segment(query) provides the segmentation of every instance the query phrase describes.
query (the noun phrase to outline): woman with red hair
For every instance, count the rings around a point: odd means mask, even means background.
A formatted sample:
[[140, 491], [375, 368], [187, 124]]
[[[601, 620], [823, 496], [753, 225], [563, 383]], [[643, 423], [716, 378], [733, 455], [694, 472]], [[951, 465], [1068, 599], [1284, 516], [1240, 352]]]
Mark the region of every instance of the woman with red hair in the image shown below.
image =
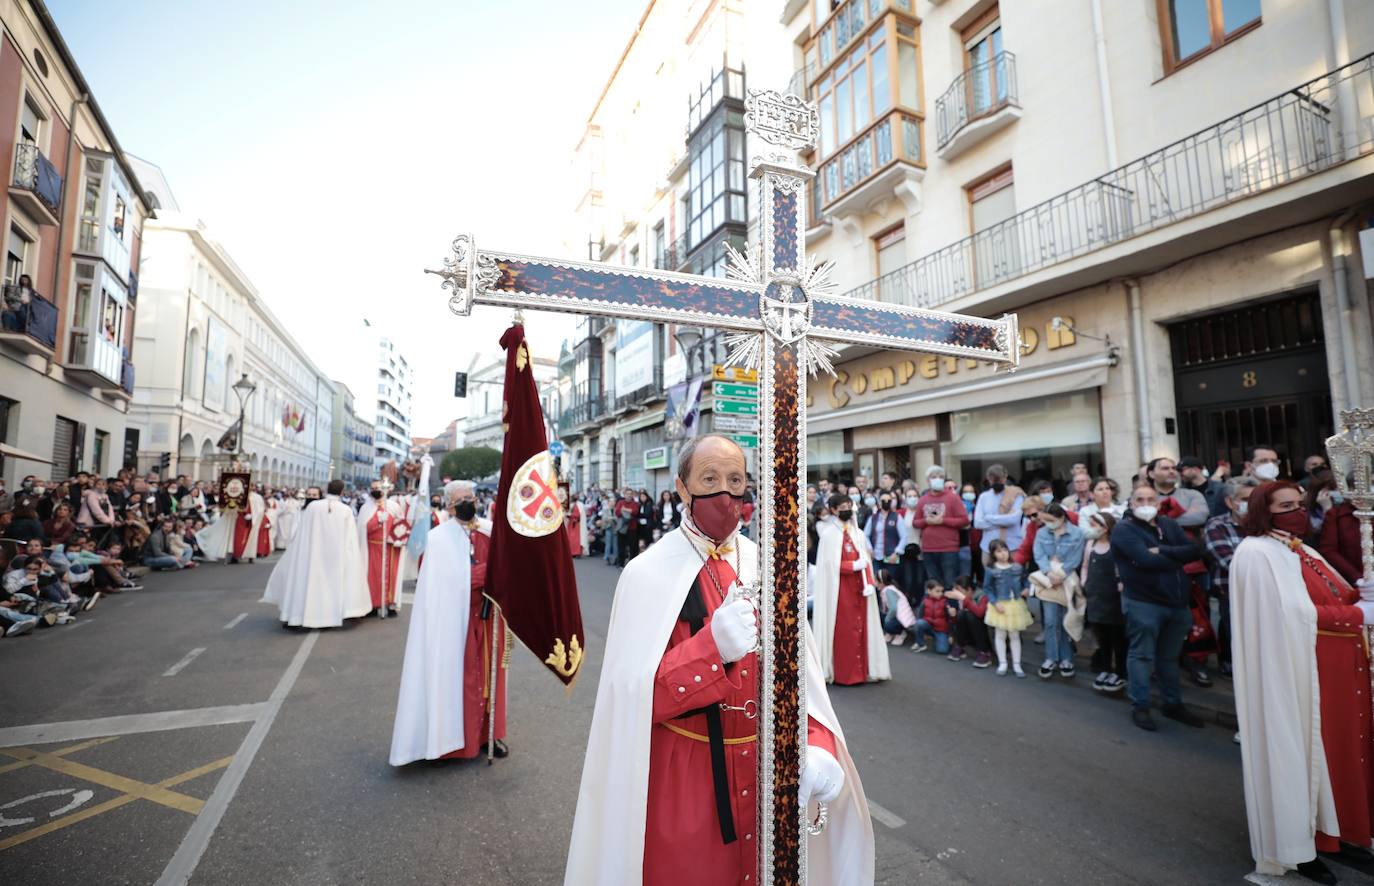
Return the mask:
[[1358, 591], [1302, 540], [1311, 530], [1300, 487], [1281, 480], [1260, 485], [1250, 497], [1241, 532], [1247, 536], [1236, 549], [1230, 572], [1234, 679], [1251, 847], [1258, 874], [1282, 875], [1289, 867], [1320, 884], [1338, 882], [1317, 853], [1369, 870], [1374, 859], [1367, 848], [1374, 833], [1374, 730], [1369, 663], [1362, 626], [1374, 622], [1374, 582], [1357, 581]]

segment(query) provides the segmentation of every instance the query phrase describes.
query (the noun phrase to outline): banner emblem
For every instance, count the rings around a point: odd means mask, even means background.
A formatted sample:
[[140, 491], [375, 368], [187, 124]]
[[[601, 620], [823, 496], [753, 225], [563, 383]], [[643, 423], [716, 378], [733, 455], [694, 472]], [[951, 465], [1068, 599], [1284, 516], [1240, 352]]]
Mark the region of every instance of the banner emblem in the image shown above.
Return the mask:
[[506, 513], [509, 524], [518, 533], [527, 537], [536, 538], [551, 534], [563, 524], [564, 510], [556, 495], [556, 477], [551, 457], [546, 449], [536, 453], [523, 464], [512, 479], [506, 507]]

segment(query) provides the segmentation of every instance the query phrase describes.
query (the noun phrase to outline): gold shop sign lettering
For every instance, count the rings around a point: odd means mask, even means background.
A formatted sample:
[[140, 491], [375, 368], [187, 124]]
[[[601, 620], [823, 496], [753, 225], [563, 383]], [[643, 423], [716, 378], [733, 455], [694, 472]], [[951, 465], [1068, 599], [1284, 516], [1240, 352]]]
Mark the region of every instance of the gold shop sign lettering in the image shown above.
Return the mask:
[[[910, 386], [913, 382], [921, 384], [955, 376], [962, 370], [969, 371], [992, 367], [990, 362], [949, 356], [915, 355], [910, 357], [896, 357], [870, 368], [837, 367], [835, 376], [817, 385], [826, 393], [828, 409], [839, 409], [849, 404], [852, 397], [875, 394]], [[1060, 328], [1055, 328], [1052, 321], [1044, 323], [1044, 333], [1032, 325], [1020, 329], [1020, 352], [1023, 359], [1035, 353], [1043, 340], [1046, 350], [1053, 351], [1076, 344], [1076, 337], [1070, 328], [1074, 322], [1071, 317], [1060, 315], [1065, 322]], [[808, 392], [808, 407], [814, 406], [814, 393]]]

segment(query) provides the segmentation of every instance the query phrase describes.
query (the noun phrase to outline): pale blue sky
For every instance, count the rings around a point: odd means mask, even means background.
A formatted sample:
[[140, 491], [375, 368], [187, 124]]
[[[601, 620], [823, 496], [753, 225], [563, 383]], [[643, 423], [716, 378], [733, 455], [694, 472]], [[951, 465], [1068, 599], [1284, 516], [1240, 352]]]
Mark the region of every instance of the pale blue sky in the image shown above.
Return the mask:
[[[359, 354], [354, 336], [364, 316], [391, 330], [418, 371], [415, 434], [434, 435], [461, 410], [451, 395], [453, 370], [465, 368], [474, 349], [492, 353], [510, 312], [484, 309], [467, 321], [449, 315], [435, 278], [422, 275], [423, 267], [438, 267], [454, 234], [472, 231], [483, 244], [520, 251], [558, 253], [572, 213], [567, 171], [578, 134], [648, 0], [598, 0], [594, 3], [316, 0], [140, 0], [115, 6], [100, 0], [51, 0], [48, 5], [123, 147], [164, 168], [181, 208], [205, 221], [322, 369], [348, 382], [370, 415], [372, 353]], [[570, 321], [563, 317], [526, 315], [535, 352], [554, 356]]]

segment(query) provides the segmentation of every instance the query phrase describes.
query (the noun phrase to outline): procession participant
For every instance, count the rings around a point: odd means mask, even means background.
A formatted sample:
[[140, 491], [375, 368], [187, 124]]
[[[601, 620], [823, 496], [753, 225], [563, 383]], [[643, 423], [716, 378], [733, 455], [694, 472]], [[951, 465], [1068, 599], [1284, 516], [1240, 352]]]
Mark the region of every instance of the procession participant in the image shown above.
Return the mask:
[[371, 607], [365, 576], [365, 562], [359, 546], [351, 510], [338, 499], [343, 487], [343, 480], [331, 480], [324, 501], [302, 512], [295, 539], [274, 567], [261, 600], [278, 605], [280, 620], [288, 627], [322, 628], [340, 626], [344, 619], [366, 616]]
[[[677, 489], [686, 506], [681, 523], [628, 565], [617, 586], [584, 766], [565, 880], [566, 886], [607, 883], [687, 886], [747, 882], [757, 866], [755, 753], [759, 723], [749, 710], [758, 704], [757, 621], [753, 603], [739, 596], [736, 582], [757, 583], [759, 547], [738, 533], [746, 483], [745, 455], [734, 442], [715, 434], [687, 440], [679, 455]], [[813, 886], [874, 883], [874, 839], [863, 790], [827, 694], [808, 632], [807, 703], [808, 745], [799, 788], [802, 808], [811, 800], [829, 803], [829, 823], [819, 836], [808, 838], [808, 877]]]
[[848, 686], [890, 679], [891, 672], [876, 599], [876, 576], [867, 540], [854, 521], [855, 507], [850, 499], [835, 493], [829, 504], [838, 521], [838, 531], [820, 533], [815, 572], [813, 626], [826, 681]]
[[212, 515], [213, 521], [195, 533], [196, 542], [206, 560], [211, 561], [225, 560], [228, 555], [237, 524], [236, 511], [221, 512], [217, 518]]
[[1242, 528], [1247, 537], [1238, 545], [1230, 562], [1231, 647], [1248, 824], [1257, 873], [1281, 877], [1289, 867], [1320, 883], [1337, 882], [1317, 853], [1368, 866], [1374, 860], [1367, 848], [1374, 833], [1374, 727], [1369, 696], [1370, 673], [1362, 626], [1374, 622], [1374, 582], [1360, 581], [1354, 589], [1302, 538], [1310, 530], [1301, 489], [1290, 481], [1265, 482], [1250, 494]]
[[[448, 482], [443, 495], [451, 517], [429, 533], [412, 607], [389, 761], [395, 767], [422, 759], [471, 759], [486, 751], [490, 712], [495, 709], [495, 757], [509, 755], [504, 741], [506, 710], [506, 630], [501, 613], [484, 594], [491, 523], [476, 518], [474, 485], [469, 481]], [[492, 667], [497, 667], [495, 705], [490, 704]]]
[[259, 540], [266, 514], [266, 504], [262, 495], [256, 490], [250, 490], [248, 494], [249, 509], [239, 513], [234, 528], [233, 545], [229, 562], [236, 563], [242, 560], [254, 561], [259, 555]]
[[293, 494], [281, 501], [277, 522], [277, 527], [275, 543], [277, 549], [285, 549], [289, 544], [294, 536], [305, 501], [303, 490], [298, 490]]
[[558, 498], [564, 509], [564, 527], [567, 533], [569, 549], [572, 557], [581, 557], [587, 553], [588, 535], [584, 510], [580, 500], [570, 496], [568, 484], [561, 484], [558, 489]]
[[266, 511], [262, 527], [259, 534], [258, 557], [266, 557], [277, 548], [278, 523], [281, 511], [280, 491], [274, 491], [267, 494], [265, 498], [266, 506]]
[[381, 488], [375, 482], [371, 491], [371, 500], [357, 518], [366, 545], [368, 569], [367, 578], [374, 610], [380, 615], [392, 615], [396, 613], [397, 592], [400, 586], [399, 568], [404, 541], [397, 541], [396, 532], [408, 536], [402, 520], [397, 517], [391, 500], [383, 500]]

